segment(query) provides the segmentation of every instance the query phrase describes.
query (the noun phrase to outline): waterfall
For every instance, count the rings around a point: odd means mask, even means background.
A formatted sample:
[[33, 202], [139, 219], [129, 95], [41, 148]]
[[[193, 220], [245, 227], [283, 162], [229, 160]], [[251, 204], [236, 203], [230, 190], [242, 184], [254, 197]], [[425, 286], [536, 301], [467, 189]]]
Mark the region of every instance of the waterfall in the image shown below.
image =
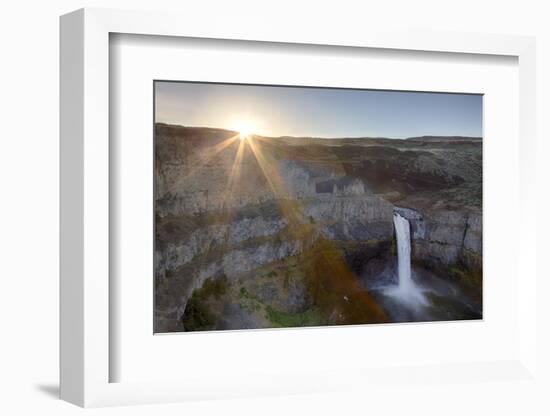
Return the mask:
[[410, 232], [410, 225], [408, 220], [397, 213], [394, 213], [393, 220], [396, 234], [397, 246], [398, 270], [398, 283], [400, 290], [407, 291], [413, 284], [411, 277], [411, 255]]
[[426, 300], [422, 292], [412, 279], [411, 266], [411, 245], [410, 226], [409, 221], [398, 213], [394, 211], [393, 219], [396, 235], [397, 245], [398, 281], [398, 285], [390, 290], [390, 294], [406, 302], [416, 304], [425, 304]]

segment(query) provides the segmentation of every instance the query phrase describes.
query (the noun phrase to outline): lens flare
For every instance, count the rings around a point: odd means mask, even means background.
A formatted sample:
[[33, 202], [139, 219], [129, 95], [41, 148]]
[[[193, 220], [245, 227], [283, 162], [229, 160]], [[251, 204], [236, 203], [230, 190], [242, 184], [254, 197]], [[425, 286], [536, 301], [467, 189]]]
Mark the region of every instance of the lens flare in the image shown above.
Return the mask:
[[248, 139], [255, 134], [256, 128], [255, 124], [249, 121], [242, 121], [235, 123], [233, 129], [237, 131], [239, 134], [239, 138], [244, 141]]

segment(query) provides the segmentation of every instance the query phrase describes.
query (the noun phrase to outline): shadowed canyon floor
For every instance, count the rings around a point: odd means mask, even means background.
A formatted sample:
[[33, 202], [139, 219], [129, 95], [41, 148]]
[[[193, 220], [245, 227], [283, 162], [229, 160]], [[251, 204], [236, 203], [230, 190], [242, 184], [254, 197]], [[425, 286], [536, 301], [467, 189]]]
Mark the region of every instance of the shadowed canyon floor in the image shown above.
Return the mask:
[[[156, 124], [155, 152], [155, 332], [286, 327], [437, 320], [480, 319], [482, 309], [482, 140], [477, 138], [449, 137], [422, 137], [403, 140], [378, 138], [347, 138], [331, 139], [252, 136], [242, 141], [236, 132], [207, 128], [194, 128]], [[392, 288], [399, 286], [398, 245], [394, 221], [396, 213], [408, 224], [410, 279], [425, 301], [414, 303], [392, 295]]]

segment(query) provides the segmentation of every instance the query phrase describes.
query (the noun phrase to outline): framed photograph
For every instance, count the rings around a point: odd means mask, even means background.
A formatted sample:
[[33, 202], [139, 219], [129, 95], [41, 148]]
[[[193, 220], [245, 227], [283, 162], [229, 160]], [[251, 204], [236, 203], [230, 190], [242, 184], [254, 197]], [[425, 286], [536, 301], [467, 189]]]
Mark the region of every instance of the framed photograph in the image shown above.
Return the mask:
[[[537, 383], [534, 250], [535, 212], [530, 183], [534, 170], [534, 39], [521, 37], [473, 34], [367, 31], [328, 36], [320, 26], [305, 35], [297, 28], [283, 31], [269, 25], [253, 26], [246, 35], [235, 33], [229, 23], [210, 28], [170, 14], [86, 9], [61, 17], [61, 398], [84, 407], [277, 394], [380, 388], [385, 384], [502, 381]], [[518, 225], [502, 236], [502, 224], [516, 217]]]
[[474, 94], [388, 91], [358, 89], [155, 81], [155, 333], [235, 329], [246, 329], [482, 319], [482, 95]]

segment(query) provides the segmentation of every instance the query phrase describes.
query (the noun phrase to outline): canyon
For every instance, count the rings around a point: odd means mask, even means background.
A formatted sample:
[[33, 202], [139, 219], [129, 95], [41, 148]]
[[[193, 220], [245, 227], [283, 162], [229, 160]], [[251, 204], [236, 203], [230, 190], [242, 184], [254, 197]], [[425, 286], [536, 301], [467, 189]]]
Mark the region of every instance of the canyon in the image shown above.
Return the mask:
[[[314, 326], [434, 320], [480, 319], [482, 315], [482, 139], [468, 137], [418, 137], [405, 139], [367, 138], [252, 137], [241, 141], [235, 131], [157, 124], [155, 128], [155, 332]], [[394, 219], [396, 215], [407, 223], [410, 249], [411, 276], [426, 300], [422, 305], [403, 302], [388, 289], [399, 284], [398, 247]]]

